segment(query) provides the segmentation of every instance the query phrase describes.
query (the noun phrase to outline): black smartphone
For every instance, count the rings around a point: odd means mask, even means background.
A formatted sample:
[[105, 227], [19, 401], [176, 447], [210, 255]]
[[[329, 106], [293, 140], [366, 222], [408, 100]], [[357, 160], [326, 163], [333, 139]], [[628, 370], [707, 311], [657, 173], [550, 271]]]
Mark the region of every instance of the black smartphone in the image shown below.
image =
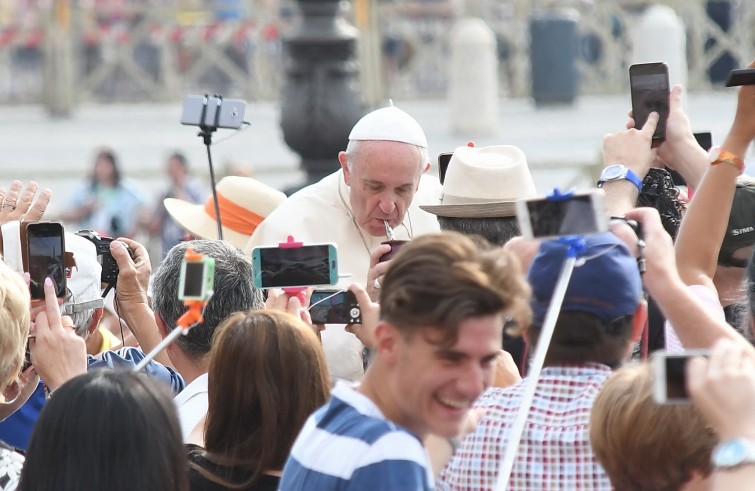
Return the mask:
[[651, 112], [658, 112], [660, 117], [652, 139], [660, 141], [665, 139], [665, 127], [669, 112], [669, 81], [667, 64], [660, 62], [631, 65], [629, 70], [633, 117], [635, 122], [635, 127], [641, 130]]
[[335, 244], [313, 244], [299, 247], [258, 247], [253, 249], [252, 256], [254, 285], [258, 288], [300, 287], [337, 284], [338, 278], [337, 254]]
[[361, 323], [361, 312], [356, 298], [352, 291], [346, 291], [330, 289], [320, 289], [313, 292], [310, 299], [310, 304], [309, 311], [313, 324], [357, 324]]
[[64, 229], [62, 224], [58, 222], [31, 222], [26, 225], [26, 252], [30, 277], [30, 289], [31, 297], [35, 299], [44, 299], [44, 284], [45, 278], [50, 277], [54, 281], [56, 295], [59, 299], [66, 295], [66, 271], [64, 258], [65, 250]]
[[517, 201], [517, 218], [522, 235], [525, 239], [540, 238], [548, 238], [562, 236], [573, 236], [604, 232], [608, 230], [608, 223], [602, 199], [602, 193], [596, 192], [578, 194], [554, 200], [549, 198]]
[[689, 350], [681, 353], [671, 354], [661, 351], [655, 352], [652, 356], [651, 362], [653, 375], [653, 392], [654, 400], [660, 404], [687, 404], [691, 402], [689, 395], [686, 389], [686, 377], [687, 363], [690, 358], [696, 356], [710, 356], [709, 350]]
[[448, 166], [453, 155], [453, 152], [446, 152], [444, 153], [440, 153], [438, 156], [439, 180], [442, 185], [445, 181], [445, 177]]
[[725, 83], [726, 87], [738, 86], [747, 85], [755, 85], [755, 69], [735, 69], [730, 72], [727, 78]]

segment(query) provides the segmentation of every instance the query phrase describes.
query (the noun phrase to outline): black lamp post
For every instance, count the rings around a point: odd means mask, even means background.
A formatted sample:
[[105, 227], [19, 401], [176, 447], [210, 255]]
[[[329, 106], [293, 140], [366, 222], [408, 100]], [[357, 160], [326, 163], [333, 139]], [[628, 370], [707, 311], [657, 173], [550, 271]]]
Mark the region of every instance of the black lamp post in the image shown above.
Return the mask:
[[351, 128], [365, 112], [364, 105], [358, 83], [358, 71], [355, 56], [358, 31], [339, 16], [339, 0], [296, 0], [302, 15], [301, 23], [284, 37], [285, 61], [285, 80], [282, 93], [281, 126], [286, 144], [301, 156], [301, 165], [307, 173], [308, 184], [334, 171], [339, 167], [337, 156], [338, 152], [345, 149]]

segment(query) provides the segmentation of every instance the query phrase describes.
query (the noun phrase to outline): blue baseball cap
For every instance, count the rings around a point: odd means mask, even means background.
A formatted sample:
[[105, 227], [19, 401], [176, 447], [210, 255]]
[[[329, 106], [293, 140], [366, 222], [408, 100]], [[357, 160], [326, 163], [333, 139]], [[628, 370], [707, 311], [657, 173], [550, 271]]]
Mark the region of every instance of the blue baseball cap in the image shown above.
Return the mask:
[[[606, 323], [634, 313], [642, 297], [642, 282], [636, 258], [632, 256], [625, 244], [614, 233], [602, 233], [583, 237], [584, 246], [577, 254], [578, 260], [568, 285], [561, 311], [571, 311], [588, 313], [596, 316]], [[570, 246], [556, 240], [542, 242], [538, 253], [528, 270], [528, 280], [532, 288], [531, 306], [535, 323], [542, 324]], [[584, 263], [580, 265], [580, 258], [585, 259]]]

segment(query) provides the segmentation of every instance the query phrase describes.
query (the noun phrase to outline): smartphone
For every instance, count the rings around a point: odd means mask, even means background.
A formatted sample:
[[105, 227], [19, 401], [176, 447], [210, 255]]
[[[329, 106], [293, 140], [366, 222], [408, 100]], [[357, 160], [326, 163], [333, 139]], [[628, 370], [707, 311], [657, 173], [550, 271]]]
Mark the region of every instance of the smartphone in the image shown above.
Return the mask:
[[445, 181], [445, 177], [448, 166], [453, 155], [453, 152], [446, 152], [444, 153], [440, 153], [438, 156], [439, 180], [442, 185]]
[[669, 112], [669, 81], [667, 64], [660, 62], [631, 65], [629, 70], [633, 117], [635, 122], [635, 127], [641, 129], [645, 124], [650, 113], [654, 111], [659, 113], [659, 121], [653, 136], [654, 140], [660, 141], [665, 139], [665, 127]]
[[537, 238], [549, 238], [563, 236], [577, 236], [604, 232], [608, 230], [608, 222], [602, 198], [603, 193], [598, 191], [582, 194], [576, 194], [566, 197], [560, 197], [555, 200], [548, 198], [525, 200], [517, 200], [517, 219], [523, 237], [528, 239]]
[[194, 260], [184, 259], [180, 271], [178, 293], [178, 299], [184, 301], [208, 301], [212, 295], [214, 284], [214, 279], [215, 263], [214, 258], [203, 256], [199, 260]]
[[361, 311], [354, 293], [348, 290], [320, 289], [315, 291], [311, 294], [309, 311], [313, 324], [357, 324], [361, 323]]
[[725, 85], [727, 87], [747, 85], [755, 85], [755, 69], [735, 69], [730, 72], [726, 80]]
[[662, 351], [655, 352], [651, 357], [651, 365], [653, 376], [653, 396], [655, 401], [660, 404], [688, 404], [692, 402], [686, 389], [686, 372], [687, 362], [691, 357], [702, 356], [708, 357], [711, 353], [707, 350], [687, 350], [682, 353], [672, 354]]
[[338, 280], [338, 268], [336, 248], [335, 244], [312, 244], [299, 247], [257, 247], [252, 250], [253, 275], [255, 287], [263, 289], [268, 288], [316, 286], [325, 285], [335, 285]]
[[235, 99], [225, 99], [212, 96], [199, 96], [189, 95], [184, 100], [181, 120], [181, 124], [197, 126], [205, 126], [217, 128], [239, 129], [242, 125], [246, 106], [246, 101]]
[[30, 276], [30, 289], [31, 297], [35, 299], [44, 299], [44, 284], [45, 278], [50, 277], [54, 281], [56, 295], [59, 299], [66, 295], [66, 270], [64, 258], [65, 250], [64, 229], [62, 224], [58, 222], [31, 222], [26, 225], [26, 253], [28, 269]]

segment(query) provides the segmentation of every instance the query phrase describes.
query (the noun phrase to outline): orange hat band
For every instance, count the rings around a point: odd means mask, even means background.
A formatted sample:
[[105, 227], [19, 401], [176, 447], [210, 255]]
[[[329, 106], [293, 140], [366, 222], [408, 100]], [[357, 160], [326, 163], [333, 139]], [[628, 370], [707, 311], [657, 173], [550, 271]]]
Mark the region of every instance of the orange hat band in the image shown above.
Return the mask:
[[[246, 235], [251, 235], [264, 218], [264, 217], [252, 212], [245, 208], [236, 204], [218, 192], [217, 197], [221, 215], [222, 225], [238, 233]], [[204, 210], [213, 220], [217, 220], [212, 196], [205, 201]]]

